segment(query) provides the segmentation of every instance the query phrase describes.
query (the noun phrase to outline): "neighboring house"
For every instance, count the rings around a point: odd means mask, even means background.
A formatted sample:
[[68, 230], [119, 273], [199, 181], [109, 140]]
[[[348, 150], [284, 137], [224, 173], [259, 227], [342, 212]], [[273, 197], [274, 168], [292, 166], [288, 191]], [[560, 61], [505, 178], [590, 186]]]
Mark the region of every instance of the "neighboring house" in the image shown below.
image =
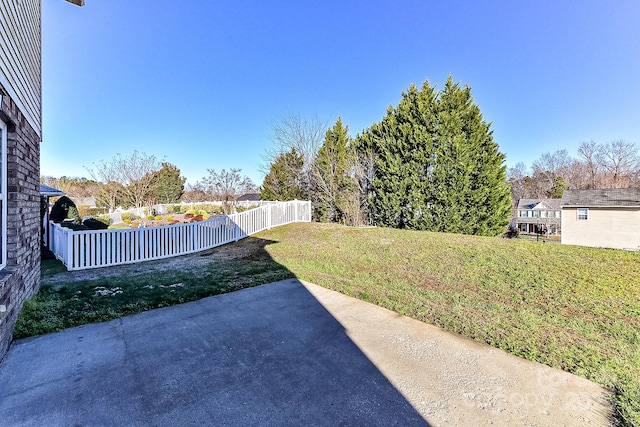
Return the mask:
[[260, 194], [258, 193], [247, 193], [238, 197], [237, 201], [242, 202], [256, 201], [260, 201]]
[[565, 190], [562, 200], [562, 243], [585, 246], [621, 249], [640, 250], [640, 188], [627, 188], [625, 189], [569, 190]]
[[516, 215], [514, 219], [515, 225], [521, 233], [528, 234], [539, 234], [556, 235], [560, 234], [561, 228], [561, 216], [560, 199], [520, 199], [517, 206]]
[[[41, 100], [41, 0], [0, 0], [0, 361], [8, 349], [16, 320], [25, 300], [37, 292], [39, 284], [40, 243], [39, 239], [40, 219], [39, 167], [40, 159], [40, 143], [42, 139]], [[74, 0], [75, 4], [83, 0]]]

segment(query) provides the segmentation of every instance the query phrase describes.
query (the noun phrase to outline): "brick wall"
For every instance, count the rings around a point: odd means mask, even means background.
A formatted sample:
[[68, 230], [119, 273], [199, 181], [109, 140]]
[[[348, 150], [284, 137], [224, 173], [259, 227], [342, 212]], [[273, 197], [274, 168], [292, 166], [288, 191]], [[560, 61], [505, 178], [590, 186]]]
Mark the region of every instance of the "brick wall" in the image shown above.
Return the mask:
[[0, 91], [4, 94], [0, 108], [0, 118], [7, 126], [7, 238], [7, 266], [0, 273], [0, 305], [6, 306], [6, 312], [0, 314], [0, 360], [4, 357], [10, 345], [14, 326], [25, 300], [34, 295], [39, 288], [40, 260], [40, 217], [39, 190], [40, 138], [28, 122], [11, 98], [7, 97], [5, 89], [0, 84]]

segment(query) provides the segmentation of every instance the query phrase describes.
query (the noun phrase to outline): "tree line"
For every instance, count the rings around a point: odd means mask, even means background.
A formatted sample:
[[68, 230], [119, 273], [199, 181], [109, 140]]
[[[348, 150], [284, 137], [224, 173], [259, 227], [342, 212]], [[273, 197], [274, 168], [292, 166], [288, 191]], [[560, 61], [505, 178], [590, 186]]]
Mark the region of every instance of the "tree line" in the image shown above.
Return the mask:
[[468, 86], [463, 87], [449, 76], [443, 90], [438, 90], [427, 81], [419, 88], [411, 84], [396, 107], [390, 106], [381, 121], [364, 130], [352, 139], [340, 117], [330, 129], [317, 120], [305, 120], [293, 114], [274, 124], [274, 149], [267, 154], [268, 168], [261, 190], [261, 197], [274, 200], [307, 199], [313, 201], [315, 220], [341, 222], [353, 225], [368, 224], [399, 228], [486, 235], [500, 235], [506, 227], [511, 209], [510, 192], [506, 177], [505, 157], [494, 140], [489, 123], [485, 122]]
[[514, 202], [522, 198], [561, 198], [565, 189], [575, 189], [627, 188], [640, 186], [640, 149], [636, 143], [623, 140], [615, 140], [607, 143], [600, 143], [593, 141], [583, 142], [579, 145], [576, 157], [571, 157], [566, 150], [560, 150], [550, 153], [545, 153], [533, 162], [531, 168], [523, 163], [519, 163], [507, 171], [507, 178], [510, 185], [512, 198]]
[[242, 175], [240, 169], [222, 170], [218, 172], [213, 169], [208, 169], [208, 174], [194, 185], [185, 188], [186, 179], [180, 175], [180, 169], [171, 163], [159, 161], [155, 156], [135, 151], [126, 157], [118, 154], [109, 160], [102, 160], [87, 170], [92, 179], [68, 177], [55, 178], [46, 176], [41, 178], [41, 182], [64, 192], [72, 199], [82, 199], [95, 197], [95, 207], [104, 207], [112, 211], [118, 207], [124, 208], [150, 206], [157, 204], [170, 204], [182, 201], [194, 202], [201, 201], [223, 201], [223, 208], [226, 213], [230, 213], [238, 196], [244, 193], [257, 190], [249, 178]]

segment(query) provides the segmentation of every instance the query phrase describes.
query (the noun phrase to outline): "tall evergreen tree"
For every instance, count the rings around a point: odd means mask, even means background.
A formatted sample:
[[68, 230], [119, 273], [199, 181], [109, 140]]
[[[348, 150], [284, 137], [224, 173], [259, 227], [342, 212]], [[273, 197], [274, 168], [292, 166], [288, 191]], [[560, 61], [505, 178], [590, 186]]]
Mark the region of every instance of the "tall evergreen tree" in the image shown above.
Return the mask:
[[184, 192], [184, 185], [187, 179], [180, 176], [180, 169], [168, 162], [163, 162], [161, 169], [151, 173], [151, 178], [149, 181], [151, 188], [150, 196], [154, 199], [149, 202], [166, 204], [179, 203]]
[[303, 184], [301, 181], [301, 172], [304, 166], [304, 160], [303, 156], [299, 154], [294, 147], [289, 152], [281, 153], [270, 166], [269, 172], [266, 176], [260, 189], [260, 198], [263, 200], [275, 200], [279, 201], [300, 200], [305, 199], [305, 195], [303, 189]]
[[340, 117], [332, 128], [327, 130], [323, 144], [319, 149], [312, 168], [312, 184], [314, 199], [314, 213], [317, 220], [325, 221], [349, 223], [353, 222], [351, 209], [353, 205], [354, 198], [356, 198], [354, 177], [350, 174], [353, 163], [353, 157], [351, 140], [348, 134], [348, 126], [343, 125]]
[[374, 125], [358, 137], [357, 148], [359, 156], [363, 158], [371, 152], [374, 156], [371, 187], [368, 191], [368, 205], [370, 218], [375, 224], [397, 228], [429, 229], [430, 218], [427, 214], [430, 196], [429, 191], [429, 176], [432, 168], [433, 134], [435, 127], [436, 94], [434, 89], [426, 81], [420, 90], [412, 84], [396, 108], [389, 107], [386, 115], [380, 123]]
[[432, 229], [436, 231], [483, 235], [497, 235], [502, 233], [507, 223], [511, 208], [510, 192], [506, 179], [505, 155], [499, 151], [498, 144], [494, 141], [490, 125], [483, 120], [479, 107], [475, 104], [468, 86], [461, 88], [450, 76], [438, 98], [438, 111], [435, 158], [433, 177], [431, 183], [434, 189], [431, 203], [434, 222]]
[[370, 215], [375, 224], [393, 227], [485, 235], [496, 235], [501, 233], [507, 224], [510, 211], [510, 194], [506, 179], [505, 157], [493, 140], [490, 124], [484, 122], [479, 109], [472, 100], [470, 87], [462, 88], [449, 77], [443, 91], [438, 92], [426, 81], [420, 91], [412, 84], [396, 108], [389, 107], [387, 114], [379, 124], [375, 124], [358, 138], [358, 152], [373, 152], [375, 157], [373, 176], [368, 200]]

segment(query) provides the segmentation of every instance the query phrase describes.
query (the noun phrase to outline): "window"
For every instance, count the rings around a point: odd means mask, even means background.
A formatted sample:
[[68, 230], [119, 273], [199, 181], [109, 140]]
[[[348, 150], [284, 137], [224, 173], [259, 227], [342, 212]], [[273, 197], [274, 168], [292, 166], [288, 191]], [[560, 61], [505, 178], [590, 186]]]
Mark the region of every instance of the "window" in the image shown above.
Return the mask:
[[588, 218], [588, 208], [578, 208], [577, 211], [577, 219], [580, 220], [587, 220]]
[[7, 164], [6, 160], [7, 144], [7, 127], [5, 123], [0, 120], [0, 270], [6, 266], [6, 252], [7, 230], [7, 202], [6, 170]]

